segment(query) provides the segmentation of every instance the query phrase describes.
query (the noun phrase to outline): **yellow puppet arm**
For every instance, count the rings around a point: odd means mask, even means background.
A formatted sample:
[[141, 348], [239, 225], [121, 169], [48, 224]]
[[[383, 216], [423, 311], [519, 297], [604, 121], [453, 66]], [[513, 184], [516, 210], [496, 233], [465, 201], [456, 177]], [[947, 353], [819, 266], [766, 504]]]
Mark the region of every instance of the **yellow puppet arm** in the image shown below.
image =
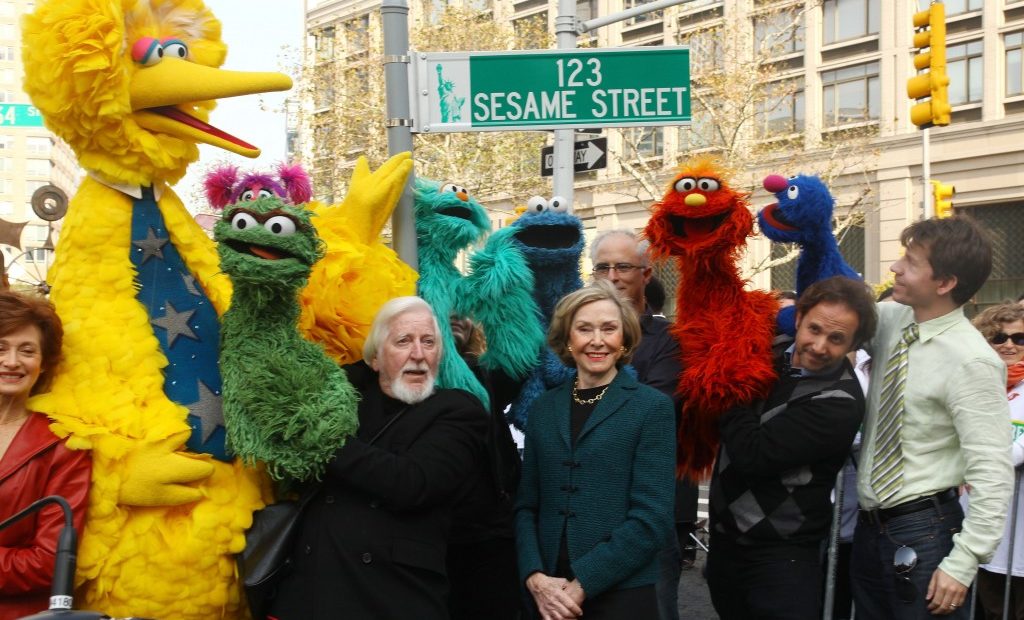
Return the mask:
[[361, 241], [368, 244], [374, 242], [378, 237], [386, 221], [391, 215], [401, 196], [413, 166], [410, 152], [404, 152], [392, 157], [374, 172], [370, 171], [369, 164], [364, 156], [358, 159], [349, 185], [349, 189], [339, 209], [335, 212], [346, 219], [349, 230]]
[[158, 442], [147, 443], [135, 449], [127, 458], [125, 470], [126, 476], [120, 488], [120, 503], [124, 505], [143, 506], [163, 506], [178, 505], [197, 501], [203, 497], [199, 490], [187, 485], [210, 477], [215, 469], [207, 459], [177, 451], [183, 446], [189, 434], [185, 431]]

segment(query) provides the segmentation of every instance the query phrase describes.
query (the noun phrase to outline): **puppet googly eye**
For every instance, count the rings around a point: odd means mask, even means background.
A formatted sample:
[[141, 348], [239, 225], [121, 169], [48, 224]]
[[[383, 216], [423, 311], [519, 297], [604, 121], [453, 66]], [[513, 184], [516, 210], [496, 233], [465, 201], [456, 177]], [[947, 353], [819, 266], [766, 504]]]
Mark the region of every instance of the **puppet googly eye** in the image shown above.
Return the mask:
[[458, 194], [460, 193], [468, 196], [469, 193], [467, 188], [463, 186], [455, 186], [457, 195]]
[[450, 183], [446, 183], [440, 188], [440, 192], [444, 193], [445, 192], [457, 193], [459, 188], [455, 185]]
[[240, 212], [231, 217], [231, 226], [236, 230], [244, 230], [258, 226], [258, 222], [250, 213]]
[[718, 179], [708, 178], [700, 178], [697, 182], [697, 187], [701, 190], [706, 192], [717, 191], [720, 186]]
[[686, 192], [693, 191], [697, 186], [697, 181], [690, 177], [684, 177], [675, 182], [675, 191], [680, 192]]
[[280, 215], [269, 218], [264, 224], [264, 228], [275, 235], [282, 236], [288, 236], [296, 233], [296, 225], [293, 219], [286, 216]]
[[241, 201], [251, 201], [255, 199], [255, 193], [252, 189], [244, 191], [239, 198]]
[[549, 209], [554, 212], [564, 213], [568, 211], [568, 201], [562, 197], [558, 196], [555, 196], [550, 199], [549, 204]]
[[166, 57], [176, 58], [184, 60], [188, 59], [189, 53], [187, 45], [182, 41], [178, 39], [167, 39], [162, 41], [163, 51], [163, 55]]
[[799, 194], [799, 188], [795, 185], [790, 185], [787, 190], [787, 197], [792, 200], [798, 199]]
[[541, 213], [548, 209], [548, 201], [540, 196], [535, 196], [530, 198], [527, 204], [527, 211], [533, 213]]
[[266, 198], [271, 197], [274, 195], [273, 194], [270, 190], [266, 189], [260, 189], [258, 195], [259, 198]]
[[151, 37], [146, 37], [136, 41], [132, 48], [132, 57], [135, 62], [145, 67], [149, 67], [158, 63], [162, 60], [164, 53], [164, 49], [160, 42], [156, 39]]

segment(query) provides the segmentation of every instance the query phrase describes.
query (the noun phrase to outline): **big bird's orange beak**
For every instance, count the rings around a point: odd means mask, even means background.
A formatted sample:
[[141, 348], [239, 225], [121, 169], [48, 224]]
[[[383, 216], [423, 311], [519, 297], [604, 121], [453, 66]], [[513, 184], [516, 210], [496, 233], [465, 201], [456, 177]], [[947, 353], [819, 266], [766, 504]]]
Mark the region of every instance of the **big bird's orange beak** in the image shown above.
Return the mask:
[[292, 80], [284, 74], [269, 72], [242, 72], [222, 70], [175, 58], [167, 57], [154, 66], [141, 68], [131, 80], [130, 99], [135, 118], [139, 125], [151, 131], [167, 134], [183, 139], [212, 145], [246, 157], [256, 157], [261, 153], [257, 147], [218, 129], [188, 113], [189, 103], [243, 95], [288, 90], [292, 85]]

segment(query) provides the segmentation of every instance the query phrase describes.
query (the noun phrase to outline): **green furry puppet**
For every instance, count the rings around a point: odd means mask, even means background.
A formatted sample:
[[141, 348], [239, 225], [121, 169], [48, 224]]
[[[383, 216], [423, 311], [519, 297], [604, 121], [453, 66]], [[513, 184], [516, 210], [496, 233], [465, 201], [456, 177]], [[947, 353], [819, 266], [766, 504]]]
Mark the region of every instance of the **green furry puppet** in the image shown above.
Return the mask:
[[223, 380], [223, 408], [229, 448], [248, 463], [264, 462], [272, 479], [304, 481], [319, 477], [335, 451], [357, 430], [357, 394], [340, 367], [326, 355], [321, 347], [303, 339], [296, 326], [300, 310], [297, 295], [307, 281], [312, 265], [322, 256], [322, 245], [306, 208], [289, 204], [270, 192], [263, 192], [258, 199], [229, 205], [214, 228], [222, 270], [231, 278], [234, 288], [231, 306], [222, 319], [220, 364]]

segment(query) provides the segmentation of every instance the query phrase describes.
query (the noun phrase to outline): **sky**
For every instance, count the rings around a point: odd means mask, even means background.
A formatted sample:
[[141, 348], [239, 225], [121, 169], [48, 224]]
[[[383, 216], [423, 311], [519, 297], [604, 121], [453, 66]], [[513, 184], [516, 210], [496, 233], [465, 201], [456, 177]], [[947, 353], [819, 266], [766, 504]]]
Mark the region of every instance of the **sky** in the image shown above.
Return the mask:
[[[294, 50], [301, 50], [303, 38], [303, 0], [205, 0], [206, 4], [223, 24], [222, 38], [229, 48], [223, 69], [245, 71], [283, 71], [282, 46], [289, 46]], [[190, 209], [196, 210], [193, 188], [201, 185], [205, 165], [214, 162], [232, 163], [242, 170], [269, 170], [284, 159], [286, 147], [284, 101], [288, 93], [269, 93], [221, 99], [210, 117], [210, 124], [262, 149], [262, 155], [256, 159], [242, 157], [212, 146], [199, 144], [200, 157], [174, 189]]]

